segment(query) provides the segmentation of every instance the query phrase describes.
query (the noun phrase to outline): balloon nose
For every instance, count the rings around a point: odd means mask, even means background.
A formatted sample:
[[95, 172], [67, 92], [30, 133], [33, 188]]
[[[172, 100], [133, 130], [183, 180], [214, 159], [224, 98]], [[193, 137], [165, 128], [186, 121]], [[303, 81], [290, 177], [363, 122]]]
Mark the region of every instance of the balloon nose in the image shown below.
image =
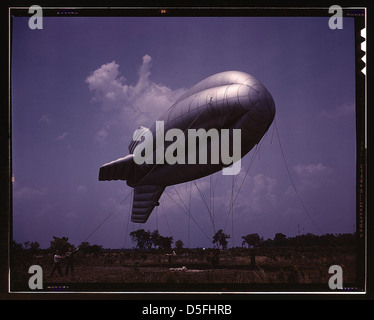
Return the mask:
[[243, 84], [239, 90], [239, 98], [240, 104], [243, 108], [247, 110], [249, 114], [252, 119], [262, 123], [266, 123], [268, 128], [273, 121], [275, 114], [275, 106], [273, 98], [269, 92], [262, 84], [257, 82], [258, 83], [249, 83]]

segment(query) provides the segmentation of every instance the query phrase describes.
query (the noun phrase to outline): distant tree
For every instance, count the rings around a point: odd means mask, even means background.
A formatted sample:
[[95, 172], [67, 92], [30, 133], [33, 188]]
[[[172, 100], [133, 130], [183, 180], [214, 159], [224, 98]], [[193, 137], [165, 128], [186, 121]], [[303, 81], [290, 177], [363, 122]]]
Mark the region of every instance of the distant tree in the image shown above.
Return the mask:
[[23, 250], [23, 247], [21, 243], [17, 243], [16, 241], [12, 240], [11, 243], [11, 248], [14, 252], [15, 251], [19, 252]]
[[228, 242], [227, 239], [231, 238], [231, 236], [224, 233], [222, 229], [221, 229], [217, 231], [213, 237], [213, 239], [212, 243], [214, 244], [218, 243], [218, 245], [221, 245], [222, 249], [226, 249], [227, 247]]
[[275, 245], [282, 246], [286, 244], [287, 239], [286, 235], [285, 235], [282, 233], [276, 233], [274, 239], [274, 241]]
[[150, 240], [151, 235], [149, 231], [148, 232], [143, 229], [138, 229], [138, 230], [131, 232], [130, 235], [131, 238], [133, 243], [136, 243], [136, 248], [140, 249], [144, 249], [150, 246], [148, 245], [153, 243]]
[[154, 230], [152, 233], [150, 230], [146, 231], [144, 229], [140, 229], [130, 233], [130, 236], [132, 240], [132, 242], [136, 244], [134, 248], [143, 249], [148, 249], [148, 250], [152, 249], [152, 246], [157, 247], [160, 249], [171, 249], [172, 241], [173, 243], [173, 238], [171, 237], [165, 237], [161, 236], [158, 230]]
[[[151, 233], [150, 233], [150, 237], [148, 246], [150, 246], [149, 249], [150, 249], [153, 244], [155, 247], [160, 246], [160, 239], [161, 235], [160, 235], [158, 230], [155, 230]], [[151, 231], [147, 231], [149, 232]]]
[[61, 255], [67, 252], [72, 245], [68, 242], [68, 238], [67, 237], [63, 237], [59, 238], [60, 237], [53, 236], [54, 241], [50, 241], [50, 245], [49, 250], [54, 253], [57, 249]]
[[17, 243], [16, 241], [12, 240], [10, 244], [11, 246], [10, 263], [12, 267], [14, 264], [18, 264], [20, 261], [20, 257], [23, 256], [23, 251], [24, 251], [23, 247], [21, 243]]
[[171, 237], [167, 237], [159, 236], [159, 248], [162, 249], [171, 249], [172, 244], [173, 240], [173, 238]]
[[[339, 245], [355, 245], [356, 243], [356, 239], [355, 234], [351, 234], [347, 233], [345, 234], [340, 234], [336, 237], [336, 241], [337, 241]], [[333, 241], [332, 241], [329, 239], [326, 240], [330, 246]]]
[[82, 242], [79, 246], [81, 252], [84, 253], [88, 253], [86, 252], [87, 250], [90, 246], [89, 242], [83, 241], [85, 242]]
[[29, 249], [30, 241], [25, 241], [23, 247], [24, 245], [24, 249], [28, 250]]
[[95, 245], [90, 245], [88, 249], [89, 253], [91, 253], [95, 255], [99, 254], [102, 250], [103, 249], [101, 245], [99, 245], [93, 244]]
[[259, 235], [256, 233], [251, 233], [253, 234], [248, 234], [242, 237], [243, 240], [242, 245], [247, 244], [248, 246], [248, 248], [253, 247], [257, 247], [260, 243], [261, 240]]
[[181, 251], [183, 249], [184, 245], [183, 241], [182, 240], [178, 240], [176, 241], [175, 242], [175, 248], [179, 251]]
[[87, 242], [82, 242], [79, 246], [79, 252], [80, 252], [84, 254], [92, 254], [96, 255], [100, 253], [102, 250], [103, 249], [101, 245], [91, 245]]
[[319, 236], [315, 235], [311, 233], [307, 233], [305, 234], [300, 236], [302, 240], [302, 242], [301, 240], [303, 246], [312, 246], [318, 244]]
[[40, 249], [40, 245], [39, 243], [35, 241], [35, 242], [26, 241], [25, 243], [24, 241], [24, 248], [27, 250], [29, 250], [34, 253], [38, 251]]

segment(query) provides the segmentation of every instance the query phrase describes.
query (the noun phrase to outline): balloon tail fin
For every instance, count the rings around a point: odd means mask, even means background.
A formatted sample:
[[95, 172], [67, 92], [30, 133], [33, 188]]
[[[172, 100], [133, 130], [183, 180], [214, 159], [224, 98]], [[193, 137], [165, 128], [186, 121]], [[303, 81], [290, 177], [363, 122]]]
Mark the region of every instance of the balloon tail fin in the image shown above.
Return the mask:
[[134, 188], [133, 208], [132, 210], [131, 221], [138, 223], [145, 223], [148, 219], [155, 206], [159, 205], [158, 199], [159, 200], [165, 188], [164, 186], [142, 185], [143, 186], [138, 186]]

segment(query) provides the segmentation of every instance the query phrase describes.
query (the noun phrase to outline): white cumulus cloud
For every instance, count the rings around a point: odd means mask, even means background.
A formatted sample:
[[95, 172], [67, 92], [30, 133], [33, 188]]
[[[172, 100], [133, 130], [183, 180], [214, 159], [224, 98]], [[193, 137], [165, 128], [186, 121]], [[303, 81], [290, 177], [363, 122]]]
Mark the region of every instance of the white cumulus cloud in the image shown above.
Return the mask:
[[48, 190], [45, 188], [36, 188], [28, 187], [24, 187], [20, 189], [15, 191], [14, 193], [14, 197], [18, 199], [30, 200], [42, 197], [46, 195]]
[[87, 187], [84, 185], [80, 185], [77, 187], [77, 191], [80, 193], [86, 192], [87, 191]]
[[49, 125], [53, 122], [51, 116], [48, 114], [43, 114], [39, 120], [39, 122], [44, 123]]
[[102, 145], [106, 144], [107, 140], [106, 142], [107, 135], [108, 137], [108, 132], [106, 128], [103, 128], [97, 132], [95, 137], [96, 141], [100, 143]]
[[297, 177], [301, 180], [301, 189], [308, 188], [317, 188], [325, 185], [327, 181], [329, 181], [331, 174], [334, 170], [332, 168], [328, 167], [321, 163], [316, 164], [300, 164], [294, 167], [295, 172], [297, 173]]
[[150, 79], [151, 71], [150, 73], [152, 59], [149, 55], [145, 55], [138, 72], [138, 79], [136, 85], [127, 84], [126, 78], [119, 71], [120, 65], [114, 61], [104, 64], [85, 79], [89, 89], [93, 94], [93, 101], [100, 102], [104, 111], [116, 110], [119, 111], [132, 111], [136, 117], [145, 118], [149, 118], [149, 115], [155, 114], [160, 115], [160, 112], [166, 111], [171, 105], [184, 91], [184, 89], [173, 90], [164, 85], [157, 84]]
[[295, 172], [300, 176], [303, 177], [308, 177], [319, 174], [328, 174], [332, 172], [332, 169], [322, 164], [323, 163], [319, 163], [317, 164], [300, 164], [294, 167]]
[[339, 118], [345, 116], [355, 115], [355, 103], [345, 103], [343, 104], [342, 104], [333, 109], [329, 110], [325, 110], [320, 113], [320, 117], [325, 117], [330, 119], [334, 119]]
[[65, 139], [67, 137], [69, 133], [67, 132], [65, 132], [60, 135], [55, 138], [60, 141], [61, 141]]

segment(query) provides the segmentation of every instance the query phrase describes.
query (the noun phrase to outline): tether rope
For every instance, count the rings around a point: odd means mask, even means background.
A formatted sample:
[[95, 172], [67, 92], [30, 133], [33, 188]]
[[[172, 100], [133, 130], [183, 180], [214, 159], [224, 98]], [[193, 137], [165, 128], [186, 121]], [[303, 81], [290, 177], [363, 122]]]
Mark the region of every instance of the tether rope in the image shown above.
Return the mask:
[[132, 193], [132, 189], [126, 196], [118, 205], [118, 206], [114, 208], [106, 218], [95, 228], [83, 242], [86, 242], [101, 226], [116, 212], [127, 199]]
[[178, 202], [173, 199], [167, 191], [164, 192], [169, 196], [169, 197], [182, 211], [185, 214], [192, 219], [197, 226], [207, 238], [210, 242], [211, 240], [205, 231], [201, 227], [194, 218], [190, 212], [191, 211], [186, 212], [184, 208], [181, 206], [180, 206]]
[[279, 144], [281, 152], [282, 157], [285, 165], [288, 176], [291, 182], [292, 186], [299, 201], [305, 212], [313, 224], [318, 230], [322, 235], [323, 233], [322, 231], [312, 217], [305, 205], [299, 193], [293, 180], [287, 163], [283, 149], [281, 141], [279, 135], [277, 124], [275, 120], [274, 121], [276, 134]]

